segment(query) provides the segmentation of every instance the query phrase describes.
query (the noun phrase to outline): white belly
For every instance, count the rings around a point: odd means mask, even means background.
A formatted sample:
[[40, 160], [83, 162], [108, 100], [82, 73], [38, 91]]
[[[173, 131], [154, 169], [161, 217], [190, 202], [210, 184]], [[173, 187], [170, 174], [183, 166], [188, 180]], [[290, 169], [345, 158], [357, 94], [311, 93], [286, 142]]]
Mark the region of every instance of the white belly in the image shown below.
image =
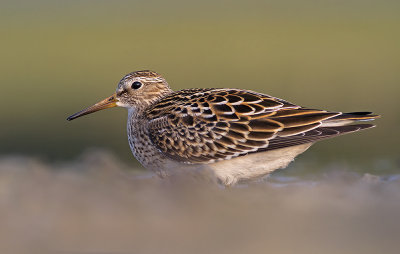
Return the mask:
[[216, 178], [221, 183], [225, 185], [232, 185], [240, 181], [249, 180], [266, 175], [277, 169], [286, 167], [295, 157], [308, 149], [313, 143], [309, 143], [296, 146], [264, 152], [254, 153], [232, 159], [209, 164], [189, 165], [180, 163], [170, 160], [166, 163], [164, 163], [163, 170], [168, 175], [178, 173], [182, 173], [182, 171], [186, 171], [185, 173], [192, 175], [193, 174], [208, 174], [212, 178]]

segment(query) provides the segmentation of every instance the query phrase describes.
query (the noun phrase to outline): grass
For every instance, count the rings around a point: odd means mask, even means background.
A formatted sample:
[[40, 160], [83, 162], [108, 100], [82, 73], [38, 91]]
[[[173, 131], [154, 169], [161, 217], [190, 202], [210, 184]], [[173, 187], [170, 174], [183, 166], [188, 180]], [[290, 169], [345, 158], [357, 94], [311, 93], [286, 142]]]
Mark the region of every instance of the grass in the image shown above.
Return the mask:
[[380, 176], [351, 172], [351, 166], [344, 167], [340, 165], [314, 177], [298, 177], [285, 173], [276, 174], [264, 181], [245, 186], [224, 189], [182, 177], [161, 180], [139, 170], [133, 170], [108, 153], [99, 151], [90, 151], [74, 161], [50, 164], [28, 157], [1, 157], [0, 162], [0, 239], [1, 253], [100, 253], [263, 253], [267, 252], [280, 253], [345, 253], [398, 253], [398, 241], [396, 237], [400, 232], [400, 175]]

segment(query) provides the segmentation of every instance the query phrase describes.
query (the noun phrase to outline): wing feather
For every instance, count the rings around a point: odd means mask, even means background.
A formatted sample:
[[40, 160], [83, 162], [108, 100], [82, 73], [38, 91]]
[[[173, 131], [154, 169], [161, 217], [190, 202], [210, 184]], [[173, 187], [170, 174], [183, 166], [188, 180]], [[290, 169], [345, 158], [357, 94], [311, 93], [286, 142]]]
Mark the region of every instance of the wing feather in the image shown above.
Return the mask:
[[283, 147], [316, 140], [335, 133], [328, 133], [335, 130], [319, 128], [322, 121], [342, 114], [313, 109], [306, 109], [283, 100], [263, 94], [245, 90], [233, 89], [188, 89], [176, 92], [164, 98], [146, 112], [149, 134], [152, 141], [162, 153], [171, 158], [187, 163], [209, 163], [232, 158], [250, 153]]
[[286, 136], [276, 137], [275, 139], [271, 140], [269, 146], [265, 149], [262, 150], [264, 151], [278, 149], [290, 146], [299, 145], [307, 143], [315, 142], [321, 140], [334, 137], [345, 134], [358, 131], [360, 130], [375, 127], [371, 124], [355, 124], [353, 125], [340, 126], [328, 127], [322, 127], [291, 136]]

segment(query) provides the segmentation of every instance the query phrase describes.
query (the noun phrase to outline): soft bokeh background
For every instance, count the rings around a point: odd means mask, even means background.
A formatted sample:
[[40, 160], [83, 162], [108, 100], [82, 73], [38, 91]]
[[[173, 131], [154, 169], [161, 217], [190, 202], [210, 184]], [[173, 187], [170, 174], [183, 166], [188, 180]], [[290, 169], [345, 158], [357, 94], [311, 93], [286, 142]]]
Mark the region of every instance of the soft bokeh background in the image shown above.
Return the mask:
[[[128, 242], [136, 243], [142, 253], [157, 253], [157, 248], [147, 248], [144, 240], [122, 238], [128, 234], [147, 236], [148, 242], [160, 227], [162, 232], [178, 238], [193, 234], [197, 241], [214, 246], [221, 252], [240, 251], [237, 243], [243, 241], [243, 250], [268, 250], [268, 245], [261, 240], [272, 237], [274, 232], [290, 241], [299, 233], [310, 241], [317, 235], [321, 241], [311, 249], [303, 248], [304, 252], [324, 249], [323, 253], [377, 253], [371, 246], [387, 246], [386, 252], [395, 249], [397, 243], [389, 238], [399, 234], [398, 219], [399, 207], [391, 205], [396, 200], [396, 195], [400, 162], [399, 144], [400, 108], [400, 2], [388, 0], [319, 1], [315, 0], [251, 1], [185, 1], [179, 0], [127, 1], [6, 1], [0, 2], [0, 81], [2, 97], [0, 101], [0, 204], [3, 235], [10, 237], [11, 246], [20, 245], [22, 252], [36, 243], [42, 253], [47, 241], [53, 241], [50, 250], [110, 253], [134, 253]], [[210, 188], [193, 188], [182, 183], [172, 187], [157, 180], [125, 180], [126, 174], [141, 175], [145, 172], [132, 157], [128, 146], [125, 128], [127, 112], [123, 109], [112, 109], [69, 122], [65, 120], [67, 116], [108, 96], [114, 92], [118, 80], [129, 71], [151, 69], [164, 75], [174, 90], [195, 87], [229, 87], [250, 89], [276, 96], [304, 106], [341, 111], [372, 111], [382, 115], [375, 129], [322, 142], [314, 146], [287, 169], [276, 172], [264, 187], [251, 186], [226, 192], [213, 189], [204, 193], [199, 191]], [[269, 211], [275, 219], [281, 213], [293, 218], [276, 220], [269, 232], [263, 230], [273, 220], [263, 221]], [[278, 188], [271, 183], [294, 178], [298, 186]], [[94, 243], [107, 241], [112, 235], [123, 242], [111, 241], [117, 247], [108, 248]], [[340, 250], [342, 236], [354, 237], [347, 249]], [[371, 176], [379, 178], [371, 184], [368, 179], [360, 186], [357, 179]], [[192, 241], [179, 250], [188, 250], [199, 246]], [[231, 232], [243, 230], [250, 237], [245, 239]], [[126, 227], [125, 221], [141, 221], [137, 224]], [[103, 157], [112, 158], [110, 163], [101, 164]], [[240, 213], [246, 218], [241, 225], [234, 223], [241, 219]], [[335, 227], [331, 235], [319, 234]], [[323, 220], [325, 212], [334, 225]], [[312, 198], [308, 200], [310, 193], [321, 193]], [[294, 214], [299, 210], [304, 209], [298, 218]], [[116, 173], [104, 173], [112, 167]], [[387, 221], [382, 225], [379, 221], [383, 216]], [[340, 172], [331, 179], [331, 172]], [[291, 200], [292, 193], [301, 193]], [[102, 149], [100, 155], [92, 149]], [[305, 244], [297, 238], [295, 244]], [[145, 222], [153, 221], [147, 229]], [[371, 243], [363, 249], [360, 244]], [[220, 222], [221, 213], [227, 216]], [[203, 228], [194, 234], [198, 225]], [[310, 216], [303, 212], [310, 208]], [[279, 250], [279, 243], [271, 247]], [[259, 208], [263, 213], [252, 213]], [[209, 211], [203, 214], [196, 209]], [[309, 220], [313, 221], [309, 232]], [[182, 192], [190, 194], [175, 196]], [[190, 221], [199, 221], [194, 226]], [[339, 249], [332, 248], [334, 242]]]

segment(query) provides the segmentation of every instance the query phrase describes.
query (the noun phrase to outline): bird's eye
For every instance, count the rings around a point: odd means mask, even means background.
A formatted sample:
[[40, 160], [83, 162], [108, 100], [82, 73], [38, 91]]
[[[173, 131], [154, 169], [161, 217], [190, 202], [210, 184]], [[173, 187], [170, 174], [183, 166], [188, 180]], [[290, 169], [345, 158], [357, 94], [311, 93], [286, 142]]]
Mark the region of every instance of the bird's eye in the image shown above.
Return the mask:
[[134, 89], [139, 89], [142, 85], [142, 83], [138, 81], [136, 81], [132, 83], [131, 88]]

